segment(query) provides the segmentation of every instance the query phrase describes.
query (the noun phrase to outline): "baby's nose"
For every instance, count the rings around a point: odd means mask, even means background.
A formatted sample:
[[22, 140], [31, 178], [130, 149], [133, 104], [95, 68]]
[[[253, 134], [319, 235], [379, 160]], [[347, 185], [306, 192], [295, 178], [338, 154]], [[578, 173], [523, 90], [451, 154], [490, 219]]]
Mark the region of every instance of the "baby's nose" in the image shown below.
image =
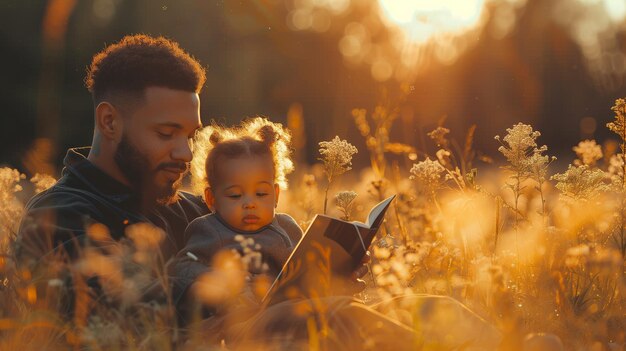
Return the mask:
[[253, 200], [249, 199], [247, 199], [244, 203], [244, 208], [248, 209], [251, 208], [255, 208], [256, 206], [255, 202]]

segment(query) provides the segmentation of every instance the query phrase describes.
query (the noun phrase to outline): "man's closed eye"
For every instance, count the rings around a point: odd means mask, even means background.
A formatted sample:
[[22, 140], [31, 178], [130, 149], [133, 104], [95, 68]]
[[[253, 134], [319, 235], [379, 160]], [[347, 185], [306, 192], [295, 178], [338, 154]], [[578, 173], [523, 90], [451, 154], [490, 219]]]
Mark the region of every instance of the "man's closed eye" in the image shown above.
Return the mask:
[[169, 139], [173, 137], [173, 133], [169, 133], [157, 132], [157, 133], [161, 139]]

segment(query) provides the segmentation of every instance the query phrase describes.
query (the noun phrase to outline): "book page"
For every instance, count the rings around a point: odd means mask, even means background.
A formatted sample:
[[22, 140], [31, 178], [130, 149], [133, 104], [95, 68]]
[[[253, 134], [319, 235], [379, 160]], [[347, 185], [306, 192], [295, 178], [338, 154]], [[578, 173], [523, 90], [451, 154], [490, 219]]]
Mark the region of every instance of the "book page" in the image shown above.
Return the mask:
[[380, 202], [380, 203], [373, 207], [368, 216], [367, 220], [365, 224], [368, 228], [377, 227], [382, 223], [382, 218], [381, 214], [385, 212], [387, 208], [396, 195], [392, 195], [392, 196]]

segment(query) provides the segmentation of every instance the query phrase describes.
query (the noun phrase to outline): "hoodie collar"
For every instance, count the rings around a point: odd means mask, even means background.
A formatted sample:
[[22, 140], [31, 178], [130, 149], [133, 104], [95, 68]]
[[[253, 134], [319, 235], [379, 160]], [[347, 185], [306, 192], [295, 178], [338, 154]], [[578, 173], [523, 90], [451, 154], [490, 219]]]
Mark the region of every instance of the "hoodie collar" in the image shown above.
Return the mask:
[[119, 203], [125, 202], [137, 197], [133, 189], [110, 176], [87, 159], [91, 147], [69, 148], [63, 162], [64, 168], [61, 175], [66, 176], [70, 175], [74, 177], [81, 183], [82, 187], [86, 188], [90, 191], [96, 193], [113, 201]]

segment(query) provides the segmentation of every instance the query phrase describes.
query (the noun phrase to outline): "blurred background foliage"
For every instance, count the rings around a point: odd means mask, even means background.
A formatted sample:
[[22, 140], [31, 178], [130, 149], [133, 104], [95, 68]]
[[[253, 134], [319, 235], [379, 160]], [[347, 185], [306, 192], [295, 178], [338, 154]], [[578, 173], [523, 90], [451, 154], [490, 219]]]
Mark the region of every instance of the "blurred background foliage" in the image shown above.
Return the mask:
[[[94, 54], [129, 33], [164, 35], [177, 41], [207, 67], [208, 79], [201, 96], [201, 115], [205, 124], [212, 119], [229, 124], [247, 116], [264, 115], [297, 128], [297, 162], [316, 162], [317, 142], [339, 135], [362, 149], [362, 140], [351, 116], [354, 108], [374, 109], [386, 96], [397, 97], [409, 92], [405, 99], [398, 99], [398, 119], [390, 132], [393, 140], [424, 148], [424, 134], [435, 128], [442, 119], [460, 141], [470, 126], [476, 123], [475, 146], [493, 157], [498, 144], [492, 137], [518, 121], [529, 123], [542, 132], [541, 143], [549, 145], [553, 153], [574, 159], [571, 147], [584, 138], [608, 139], [605, 125], [613, 116], [608, 106], [625, 94], [626, 56], [626, 0], [445, 0], [435, 2], [416, 0], [5, 0], [0, 5], [0, 56], [1, 78], [0, 163], [15, 167], [28, 175], [43, 172], [58, 176], [60, 161], [67, 147], [90, 145], [93, 125], [91, 98], [83, 85], [84, 72]], [[354, 160], [357, 167], [369, 163], [367, 153], [359, 153]]]

